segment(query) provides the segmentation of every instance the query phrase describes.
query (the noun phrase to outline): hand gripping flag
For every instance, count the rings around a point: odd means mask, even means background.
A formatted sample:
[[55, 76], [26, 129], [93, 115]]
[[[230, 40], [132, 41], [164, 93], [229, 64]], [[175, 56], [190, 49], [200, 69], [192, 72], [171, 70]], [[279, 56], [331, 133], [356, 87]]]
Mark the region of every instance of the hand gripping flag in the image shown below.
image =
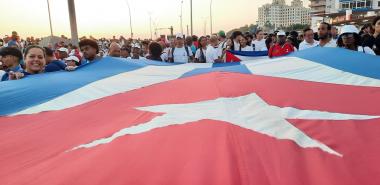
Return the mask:
[[232, 64], [171, 64], [142, 61], [136, 62], [112, 58], [105, 58], [98, 62], [84, 66], [73, 72], [60, 72], [29, 76], [23, 80], [0, 82], [0, 185], [122, 185], [129, 184], [140, 185], [151, 184], [180, 185], [256, 185], [359, 185], [380, 185], [380, 103], [380, 63], [377, 57], [341, 49], [318, 48], [299, 52], [280, 58], [255, 62], [246, 61]]

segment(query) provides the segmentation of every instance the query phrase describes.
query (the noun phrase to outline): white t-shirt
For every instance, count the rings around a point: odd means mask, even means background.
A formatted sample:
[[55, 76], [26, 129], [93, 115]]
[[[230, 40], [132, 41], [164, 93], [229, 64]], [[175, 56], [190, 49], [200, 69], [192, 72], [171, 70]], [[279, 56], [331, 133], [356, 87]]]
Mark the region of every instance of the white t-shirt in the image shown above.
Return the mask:
[[235, 51], [239, 51], [240, 47], [240, 43], [233, 41], [234, 43], [234, 49]]
[[219, 49], [223, 51], [223, 49], [226, 49], [227, 47], [227, 40], [220, 42], [218, 46]]
[[251, 46], [247, 46], [249, 45], [245, 46], [247, 47], [241, 48], [241, 51], [254, 51], [253, 47]]
[[300, 51], [303, 50], [311, 48], [318, 46], [319, 42], [314, 40], [315, 41], [311, 44], [307, 42], [304, 40], [304, 41], [300, 43], [299, 48]]
[[[188, 63], [189, 59], [188, 55], [186, 51], [186, 48], [185, 47], [179, 48], [176, 47], [174, 50], [174, 53], [172, 55], [174, 58], [174, 62], [179, 63]], [[189, 49], [188, 47], [189, 51], [190, 53], [191, 51], [190, 47]]]
[[255, 51], [266, 51], [268, 50], [265, 42], [265, 39], [263, 39], [259, 41], [257, 40], [256, 40], [251, 43], [255, 45]]
[[218, 49], [213, 47], [214, 46], [209, 45], [207, 48], [206, 55], [206, 62], [209, 63], [214, 63], [216, 59], [217, 60], [219, 58], [218, 53]]
[[361, 46], [358, 47], [358, 52], [363, 52], [363, 53], [372, 55], [376, 55], [374, 51], [370, 48], [368, 47], [364, 47], [364, 48]]
[[326, 43], [324, 46], [321, 46], [319, 43], [318, 46], [322, 47], [337, 47], [336, 40], [335, 42], [332, 38], [330, 41], [331, 42]]
[[[199, 49], [197, 49], [195, 56], [196, 59], [200, 60], [201, 58], [201, 50]], [[206, 58], [207, 47], [206, 49], [202, 49], [204, 58], [205, 60]]]

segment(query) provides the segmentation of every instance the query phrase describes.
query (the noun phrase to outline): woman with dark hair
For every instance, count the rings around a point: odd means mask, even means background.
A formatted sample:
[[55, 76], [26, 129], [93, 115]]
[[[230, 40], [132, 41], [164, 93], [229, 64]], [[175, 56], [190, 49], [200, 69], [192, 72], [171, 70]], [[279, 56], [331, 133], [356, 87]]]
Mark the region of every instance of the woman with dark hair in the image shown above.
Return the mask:
[[250, 39], [246, 36], [241, 38], [239, 43], [240, 45], [239, 51], [254, 51], [254, 48], [248, 44], [249, 40]]
[[25, 76], [37, 74], [44, 73], [44, 71], [46, 63], [45, 57], [46, 57], [45, 51], [42, 47], [34, 45], [32, 45], [25, 49], [24, 60], [26, 68], [23, 72], [14, 72], [9, 74], [9, 80], [17, 80], [22, 78]]
[[198, 41], [198, 48], [195, 55], [195, 63], [206, 63], [206, 59], [207, 45], [207, 38], [203, 36], [201, 36]]
[[274, 40], [272, 38], [271, 34], [266, 38], [265, 43], [265, 44], [268, 51], [274, 44]]
[[236, 31], [232, 33], [231, 38], [231, 43], [230, 50], [234, 51], [238, 51], [240, 47], [240, 44], [239, 43], [241, 39], [243, 36], [242, 32], [240, 31]]
[[355, 51], [362, 52], [368, 54], [375, 55], [374, 51], [370, 48], [361, 46], [362, 45], [360, 36], [358, 35], [359, 31], [355, 26], [351, 25], [346, 25], [342, 27], [341, 34], [338, 39], [337, 42], [338, 47], [347, 49]]
[[376, 55], [380, 55], [380, 16], [376, 16], [378, 17], [375, 17], [372, 23], [373, 29], [374, 27], [374, 32], [373, 36], [375, 41], [374, 40], [374, 45], [373, 47], [375, 51]]
[[157, 61], [161, 61], [162, 63], [163, 59], [161, 57], [163, 50], [163, 49], [159, 43], [155, 42], [151, 42], [148, 47], [149, 56], [148, 54], [147, 59]]

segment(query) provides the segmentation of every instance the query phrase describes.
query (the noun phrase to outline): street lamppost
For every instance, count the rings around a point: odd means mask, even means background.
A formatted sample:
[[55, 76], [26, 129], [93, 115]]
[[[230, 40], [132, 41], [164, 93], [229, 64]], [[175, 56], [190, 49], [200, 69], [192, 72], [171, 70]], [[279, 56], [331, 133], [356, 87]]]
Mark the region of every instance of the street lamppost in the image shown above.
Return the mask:
[[49, 17], [50, 28], [51, 36], [53, 36], [52, 21], [51, 20], [50, 5], [49, 0], [47, 0], [48, 11]]
[[183, 0], [181, 0], [181, 6], [180, 21], [181, 33], [183, 36]]
[[153, 39], [152, 30], [152, 15], [151, 14], [153, 13], [149, 12], [148, 11], [149, 16], [149, 20], [150, 34], [150, 39], [152, 40]]
[[190, 14], [191, 22], [190, 20], [191, 24], [191, 35], [193, 35], [193, 9], [192, 11], [193, 7], [192, 4], [192, 0], [190, 0]]
[[74, 0], [68, 0], [69, 15], [70, 19], [71, 35], [71, 40], [72, 44], [77, 46], [78, 44], [78, 35], [76, 19], [75, 9], [75, 5]]
[[213, 33], [213, 25], [212, 10], [212, 0], [210, 0], [210, 31], [211, 31], [210, 35], [214, 34]]
[[132, 23], [131, 11], [129, 2], [130, 1], [126, 0], [125, 1], [128, 7], [129, 14], [130, 26], [131, 38], [133, 38], [133, 34]]

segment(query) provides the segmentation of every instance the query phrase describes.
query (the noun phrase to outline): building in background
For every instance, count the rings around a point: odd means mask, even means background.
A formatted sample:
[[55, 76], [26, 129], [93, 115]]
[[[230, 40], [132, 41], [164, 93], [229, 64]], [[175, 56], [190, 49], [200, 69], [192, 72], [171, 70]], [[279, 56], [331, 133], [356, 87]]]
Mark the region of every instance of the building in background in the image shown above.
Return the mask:
[[311, 9], [303, 6], [303, 2], [300, 0], [293, 0], [290, 6], [285, 3], [285, 0], [273, 0], [272, 4], [268, 4], [264, 5], [258, 9], [259, 14], [258, 19], [258, 26], [262, 28], [268, 25], [272, 26], [276, 29], [282, 27], [288, 27], [292, 25], [299, 24], [306, 24], [311, 25], [310, 11]]
[[380, 0], [310, 0], [311, 16], [313, 29], [315, 30], [320, 22], [322, 21], [331, 23], [332, 25], [339, 26], [347, 24], [353, 24], [359, 26], [363, 25], [366, 23], [370, 22], [372, 18], [380, 14]]

